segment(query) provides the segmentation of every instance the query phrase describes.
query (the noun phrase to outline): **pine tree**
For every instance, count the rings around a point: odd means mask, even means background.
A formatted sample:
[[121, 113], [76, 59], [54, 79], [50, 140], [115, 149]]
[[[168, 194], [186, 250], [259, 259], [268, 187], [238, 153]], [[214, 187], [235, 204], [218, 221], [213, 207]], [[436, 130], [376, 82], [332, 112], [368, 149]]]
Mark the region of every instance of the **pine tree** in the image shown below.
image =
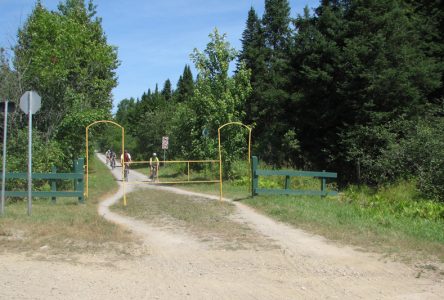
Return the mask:
[[265, 70], [263, 79], [254, 87], [257, 98], [258, 115], [256, 129], [256, 136], [258, 136], [258, 144], [265, 160], [272, 161], [278, 164], [281, 164], [289, 160], [288, 154], [282, 143], [282, 136], [288, 134], [289, 126], [287, 119], [292, 115], [289, 109], [289, 52], [290, 24], [290, 8], [287, 0], [265, 0], [265, 10], [262, 22], [265, 46]]
[[194, 82], [193, 77], [190, 66], [189, 65], [185, 65], [183, 73], [180, 77], [177, 85], [176, 96], [176, 101], [179, 102], [185, 102], [189, 101], [193, 94], [194, 86]]
[[173, 92], [172, 90], [171, 81], [168, 79], [167, 79], [164, 84], [164, 86], [161, 93], [164, 98], [166, 101], [170, 101], [172, 97]]
[[242, 35], [242, 49], [239, 55], [238, 60], [237, 69], [241, 69], [243, 63], [246, 67], [251, 70], [251, 83], [253, 90], [249, 98], [246, 100], [245, 107], [246, 116], [244, 122], [248, 124], [252, 124], [258, 120], [258, 113], [259, 111], [258, 104], [260, 97], [260, 92], [261, 84], [265, 81], [264, 76], [266, 72], [265, 61], [265, 45], [261, 25], [261, 21], [258, 17], [253, 7], [251, 7], [249, 11], [245, 29]]
[[377, 166], [384, 166], [388, 162], [383, 160], [383, 154], [395, 146], [398, 140], [407, 134], [407, 127], [401, 125], [405, 122], [421, 116], [427, 103], [428, 92], [440, 86], [440, 75], [437, 60], [427, 55], [425, 42], [421, 37], [415, 18], [401, 1], [393, 0], [384, 0], [360, 1], [325, 1], [316, 11], [316, 15], [301, 17], [296, 20], [297, 32], [295, 36], [295, 47], [292, 53], [293, 83], [292, 99], [297, 99], [296, 104], [297, 125], [302, 149], [312, 163], [319, 168], [329, 167], [349, 176], [348, 180], [353, 178], [358, 162], [374, 180], [383, 173]]
[[342, 44], [344, 23], [343, 18], [343, 11], [339, 9], [332, 9], [329, 4], [325, 3], [317, 9], [318, 16], [311, 16], [306, 6], [303, 16], [299, 16], [295, 21], [296, 30], [291, 51], [291, 103], [293, 115], [290, 123], [294, 124], [296, 133], [304, 154], [305, 160], [315, 168], [325, 168], [332, 155], [337, 155], [337, 129], [344, 122], [348, 122], [346, 118], [354, 117], [340, 111], [341, 104], [343, 100], [337, 94], [337, 84], [342, 78], [341, 71], [337, 66], [341, 53], [340, 45]]
[[290, 35], [290, 30], [289, 26], [290, 22], [290, 8], [288, 0], [265, 0], [265, 11], [262, 20], [264, 31], [266, 46], [272, 50], [284, 50], [288, 47], [288, 43]]

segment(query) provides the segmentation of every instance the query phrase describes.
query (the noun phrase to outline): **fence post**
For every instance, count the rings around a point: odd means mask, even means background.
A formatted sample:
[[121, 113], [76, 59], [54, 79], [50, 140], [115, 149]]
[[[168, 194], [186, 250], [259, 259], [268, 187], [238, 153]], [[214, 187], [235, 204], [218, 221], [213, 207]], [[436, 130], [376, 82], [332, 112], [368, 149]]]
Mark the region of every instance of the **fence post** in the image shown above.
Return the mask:
[[[326, 182], [326, 177], [322, 177], [321, 182], [321, 190], [322, 194], [321, 197], [325, 197], [327, 195]], [[325, 171], [326, 170], [322, 170], [323, 174]]]
[[252, 184], [251, 182], [252, 190], [252, 197], [253, 197], [258, 194], [257, 193], [256, 191], [258, 187], [258, 176], [256, 173], [256, 172], [258, 165], [258, 159], [256, 156], [252, 156], [251, 164], [252, 172], [251, 171], [252, 177]]
[[285, 190], [288, 190], [290, 187], [290, 176], [287, 175], [285, 178]]
[[[56, 192], [57, 190], [56, 183], [56, 179], [52, 179], [51, 182], [51, 192]], [[56, 166], [52, 166], [52, 172], [53, 174], [57, 173], [57, 169]], [[53, 196], [52, 198], [51, 196], [52, 204], [56, 204], [56, 196]]]
[[84, 202], [84, 172], [83, 168], [84, 162], [84, 158], [78, 158], [75, 164], [75, 173], [81, 174], [82, 175], [81, 179], [76, 179], [75, 181], [76, 183], [75, 190], [80, 192], [81, 194], [82, 195], [78, 197], [79, 202], [83, 204]]

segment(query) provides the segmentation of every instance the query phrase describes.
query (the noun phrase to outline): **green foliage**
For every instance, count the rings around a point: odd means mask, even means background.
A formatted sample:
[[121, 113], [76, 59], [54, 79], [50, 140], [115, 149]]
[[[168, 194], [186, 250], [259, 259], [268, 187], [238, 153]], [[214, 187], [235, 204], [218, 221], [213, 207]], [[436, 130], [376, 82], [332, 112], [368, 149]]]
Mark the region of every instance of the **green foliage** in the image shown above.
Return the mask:
[[[60, 167], [64, 167], [65, 155], [57, 141], [46, 142], [39, 132], [33, 131], [33, 172], [50, 172], [53, 165]], [[28, 129], [23, 129], [18, 131], [17, 136], [8, 141], [8, 148], [7, 167], [9, 172], [24, 172], [27, 170], [28, 160]], [[23, 155], [15, 155], [20, 152]]]
[[[135, 150], [142, 158], [159, 149], [161, 136], [166, 135], [170, 137], [169, 157], [200, 158], [217, 158], [217, 128], [228, 121], [242, 121], [253, 126], [253, 151], [265, 161], [275, 166], [287, 166], [313, 170], [331, 169], [339, 173], [339, 184], [359, 183], [377, 186], [413, 178], [424, 197], [443, 201], [442, 133], [442, 109], [443, 71], [442, 4], [431, 1], [404, 1], [394, 0], [322, 1], [312, 13], [307, 7], [302, 15], [291, 21], [289, 1], [283, 0], [266, 0], [264, 15], [260, 19], [253, 8], [249, 10], [245, 29], [242, 35], [242, 49], [237, 53], [216, 30], [210, 36], [210, 41], [204, 51], [195, 50], [191, 58], [198, 72], [195, 82], [187, 64], [170, 101], [171, 85], [167, 79], [161, 92], [148, 90], [139, 100], [128, 99], [121, 102], [116, 118], [136, 140]], [[242, 181], [246, 175], [238, 172], [237, 161], [245, 156], [246, 132], [233, 126], [222, 129], [224, 176]], [[235, 74], [231, 76], [229, 66], [237, 54], [238, 60]]]
[[261, 25], [261, 21], [258, 17], [254, 8], [251, 8], [248, 14], [248, 17], [246, 23], [246, 27], [242, 35], [242, 48], [239, 54], [239, 58], [238, 69], [243, 62], [246, 68], [251, 69], [251, 77], [250, 81], [252, 86], [252, 91], [250, 95], [246, 100], [245, 105], [245, 110], [246, 114], [245, 119], [245, 124], [251, 124], [257, 121], [260, 107], [260, 93], [261, 85], [264, 80], [266, 68], [265, 59], [266, 53], [265, 42]]
[[[313, 233], [319, 234], [329, 239], [342, 241], [343, 243], [356, 245], [374, 251], [389, 254], [400, 254], [404, 257], [431, 257], [443, 260], [444, 240], [443, 221], [408, 215], [404, 216], [399, 214], [393, 216], [389, 209], [374, 209], [369, 207], [365, 208], [354, 202], [346, 202], [346, 196], [340, 201], [335, 197], [322, 198], [318, 197], [282, 196], [257, 196], [245, 200], [245, 203], [268, 215], [280, 221], [288, 223]], [[230, 191], [230, 186], [225, 186], [223, 190]], [[373, 198], [373, 202], [378, 201]]]
[[186, 65], [184, 69], [183, 73], [180, 77], [177, 84], [177, 88], [174, 94], [177, 103], [178, 102], [185, 102], [190, 100], [193, 95], [194, 87], [194, 82], [193, 77], [190, 66]]
[[3, 102], [6, 99], [10, 101], [17, 101], [20, 97], [20, 93], [18, 75], [15, 71], [11, 69], [10, 65], [10, 61], [9, 54], [4, 48], [0, 47], [0, 98]]
[[418, 123], [404, 140], [400, 143], [401, 153], [405, 170], [417, 178], [417, 184], [420, 191], [424, 193], [427, 197], [444, 202], [444, 138], [442, 133], [444, 129], [444, 121], [441, 115], [437, 117], [431, 117], [426, 121], [422, 121]]
[[[51, 172], [52, 166], [56, 166], [58, 170], [71, 171], [72, 161], [68, 161], [59, 143], [55, 141], [46, 142], [39, 132], [33, 130], [32, 153], [32, 169], [33, 173]], [[28, 133], [27, 129], [21, 129], [16, 131], [16, 135], [8, 140], [7, 151], [7, 172], [26, 172], [28, 165]], [[23, 180], [8, 180], [6, 183], [6, 190], [12, 190], [17, 189], [26, 190], [27, 182]], [[43, 190], [48, 182], [35, 180], [33, 181], [33, 185], [36, 190]], [[0, 153], [0, 161], [2, 155]]]
[[168, 79], [167, 79], [164, 84], [164, 86], [161, 93], [164, 98], [166, 101], [170, 101], [172, 99], [172, 95], [173, 91], [172, 90], [171, 81]]
[[419, 191], [417, 190], [415, 182], [401, 182], [396, 184], [392, 185], [376, 190], [365, 187], [349, 186], [339, 200], [356, 205], [360, 211], [365, 212], [370, 211], [374, 218], [389, 214], [393, 217], [399, 217], [420, 218], [437, 221], [444, 221], [444, 204], [428, 200], [422, 199]]
[[[85, 128], [93, 122], [101, 120], [106, 120], [109, 113], [104, 110], [94, 110], [77, 111], [73, 111], [67, 114], [59, 126], [57, 132], [57, 139], [63, 147], [66, 157], [73, 158], [85, 156], [85, 147], [84, 143], [75, 143], [72, 141], [81, 141], [85, 139]], [[90, 136], [89, 138], [93, 140], [95, 135], [103, 133], [103, 124], [100, 128], [92, 127], [90, 131]], [[92, 153], [93, 148], [89, 149]]]
[[67, 114], [73, 111], [96, 109], [109, 111], [112, 107], [111, 90], [116, 86], [117, 82], [115, 71], [118, 65], [116, 49], [106, 43], [106, 38], [101, 27], [101, 20], [95, 16], [95, 8], [90, 4], [86, 9], [84, 1], [67, 0], [59, 5], [59, 11], [55, 12], [49, 11], [38, 2], [32, 13], [18, 33], [18, 43], [15, 49], [15, 60], [14, 64], [22, 79], [23, 89], [28, 90], [32, 89], [39, 92], [43, 99], [41, 112], [36, 117], [36, 126], [50, 139], [57, 133], [57, 128]]
[[[50, 172], [53, 164], [60, 170], [67, 171], [71, 169], [72, 161], [84, 155], [84, 137], [85, 127], [94, 121], [111, 118], [110, 112], [112, 105], [111, 91], [117, 84], [115, 70], [118, 65], [116, 48], [107, 44], [106, 37], [102, 29], [100, 18], [96, 17], [95, 5], [90, 0], [87, 6], [83, 0], [67, 0], [60, 3], [57, 11], [49, 11], [38, 1], [34, 9], [18, 32], [18, 41], [14, 48], [14, 58], [12, 66], [4, 50], [0, 52], [0, 96], [17, 102], [24, 90], [36, 90], [42, 98], [42, 107], [34, 117], [33, 126], [33, 172]], [[26, 117], [17, 108], [17, 112], [11, 115], [8, 141], [8, 170], [26, 171], [27, 151], [27, 127]], [[35, 182], [36, 189], [40, 189], [44, 183]], [[13, 188], [20, 186], [20, 182], [10, 183]], [[99, 133], [101, 129], [92, 130], [92, 135]]]
[[[228, 73], [230, 63], [235, 59], [237, 53], [226, 40], [226, 34], [222, 35], [215, 29], [213, 33], [209, 35], [210, 41], [203, 53], [195, 49], [191, 57], [199, 72], [194, 91], [189, 107], [194, 111], [193, 118], [189, 118], [192, 136], [192, 147], [187, 153], [189, 157], [206, 158], [217, 158], [217, 141], [216, 134], [219, 127], [227, 122], [240, 121], [244, 116], [243, 110], [244, 104], [251, 91], [251, 87], [249, 82], [250, 72], [242, 65], [234, 76], [230, 77]], [[224, 158], [227, 162], [226, 169], [228, 173], [230, 169], [230, 161], [244, 154], [246, 135], [237, 128], [230, 128], [223, 128], [221, 142], [225, 152]], [[210, 137], [203, 137], [202, 132], [205, 128], [210, 132]]]
[[289, 25], [290, 21], [290, 8], [288, 0], [265, 0], [265, 10], [264, 15], [262, 21], [264, 30], [264, 34], [266, 42], [267, 47], [273, 50], [284, 50], [288, 46], [290, 31]]
[[426, 49], [432, 44], [423, 39], [418, 26], [423, 24], [422, 16], [412, 16], [410, 8], [400, 1], [373, 0], [349, 2], [324, 1], [312, 17], [306, 9], [304, 16], [299, 16], [295, 22], [296, 30], [292, 47], [292, 98], [296, 117], [292, 119], [301, 151], [294, 154], [302, 153], [304, 162], [318, 168], [329, 168], [338, 171], [342, 183], [359, 181], [370, 184], [379, 184], [400, 178], [419, 175], [419, 169], [413, 171], [408, 166], [406, 159], [415, 159], [405, 148], [415, 136], [415, 124], [428, 118], [427, 107], [436, 105], [437, 101], [430, 96], [442, 86], [439, 60]]
[[289, 130], [293, 129], [290, 120], [292, 118], [289, 94], [288, 94], [290, 66], [289, 61], [290, 29], [290, 8], [287, 0], [266, 0], [265, 5], [265, 11], [262, 20], [258, 20], [254, 10], [250, 10], [247, 22], [247, 27], [243, 34], [243, 48], [241, 58], [252, 71], [252, 82], [253, 92], [247, 102], [246, 109], [249, 114], [245, 120], [254, 124], [255, 140], [256, 147], [266, 161], [282, 164], [289, 160], [288, 152], [282, 145], [281, 138]]
[[444, 140], [442, 134], [444, 124], [441, 115], [428, 115], [427, 120], [410, 121], [404, 120], [398, 120], [378, 126], [367, 127], [363, 126], [343, 137], [343, 142], [348, 150], [347, 156], [360, 170], [360, 178], [363, 182], [380, 185], [395, 181], [400, 178], [408, 179], [415, 178], [419, 189], [423, 194], [431, 199], [443, 201], [444, 183], [443, 171], [444, 161]]

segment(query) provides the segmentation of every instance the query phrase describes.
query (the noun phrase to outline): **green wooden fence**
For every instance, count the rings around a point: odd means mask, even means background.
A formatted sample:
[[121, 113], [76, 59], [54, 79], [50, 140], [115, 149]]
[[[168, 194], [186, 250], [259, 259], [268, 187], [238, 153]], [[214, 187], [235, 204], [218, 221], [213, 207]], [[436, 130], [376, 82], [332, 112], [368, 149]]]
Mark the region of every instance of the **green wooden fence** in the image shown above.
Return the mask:
[[[258, 169], [258, 159], [256, 156], [252, 156], [252, 161], [251, 165], [252, 171], [252, 196], [263, 194], [282, 195], [286, 195], [290, 194], [295, 195], [318, 195], [320, 196], [335, 195], [339, 194], [335, 191], [327, 191], [327, 178], [337, 178], [337, 173], [333, 172], [329, 172], [321, 171], [323, 172], [303, 171], [281, 170], [262, 170]], [[290, 188], [291, 177], [314, 177], [320, 179], [320, 190], [295, 190]], [[259, 176], [285, 176], [285, 184], [284, 189], [263, 189], [259, 188]]]
[[[84, 159], [81, 158], [73, 162], [73, 173], [57, 173], [56, 167], [53, 167], [51, 173], [32, 173], [32, 179], [41, 180], [49, 180], [51, 184], [51, 191], [31, 191], [31, 197], [51, 198], [55, 204], [57, 197], [77, 197], [80, 203], [84, 203], [84, 170], [83, 172]], [[56, 181], [59, 180], [74, 180], [74, 191], [58, 191]], [[13, 172], [9, 173], [6, 173], [6, 179], [20, 179], [27, 180], [28, 176], [27, 173], [22, 173]], [[5, 196], [14, 197], [28, 197], [28, 191], [5, 191]], [[2, 174], [0, 174], [0, 181], [2, 178]]]

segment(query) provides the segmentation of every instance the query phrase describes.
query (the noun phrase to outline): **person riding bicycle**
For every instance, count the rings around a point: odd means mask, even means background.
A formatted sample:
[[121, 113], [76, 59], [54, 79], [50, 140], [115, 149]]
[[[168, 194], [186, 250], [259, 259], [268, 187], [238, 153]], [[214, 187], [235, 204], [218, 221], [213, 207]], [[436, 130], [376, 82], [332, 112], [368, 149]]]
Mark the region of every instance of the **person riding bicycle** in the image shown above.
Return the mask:
[[[129, 172], [130, 164], [132, 160], [131, 161], [131, 156], [127, 150], [125, 150], [123, 154], [121, 156], [121, 165], [124, 166], [125, 170], [124, 174], [125, 178]], [[127, 179], [126, 177], [125, 179]]]
[[114, 169], [116, 164], [116, 153], [112, 150], [111, 149], [110, 160], [110, 165], [112, 169]]
[[156, 153], [153, 153], [152, 157], [151, 157], [149, 162], [150, 166], [150, 179], [152, 180], [156, 180], [158, 179], [159, 161], [159, 160]]
[[106, 164], [110, 163], [110, 159], [111, 151], [109, 148], [105, 153], [106, 159]]

